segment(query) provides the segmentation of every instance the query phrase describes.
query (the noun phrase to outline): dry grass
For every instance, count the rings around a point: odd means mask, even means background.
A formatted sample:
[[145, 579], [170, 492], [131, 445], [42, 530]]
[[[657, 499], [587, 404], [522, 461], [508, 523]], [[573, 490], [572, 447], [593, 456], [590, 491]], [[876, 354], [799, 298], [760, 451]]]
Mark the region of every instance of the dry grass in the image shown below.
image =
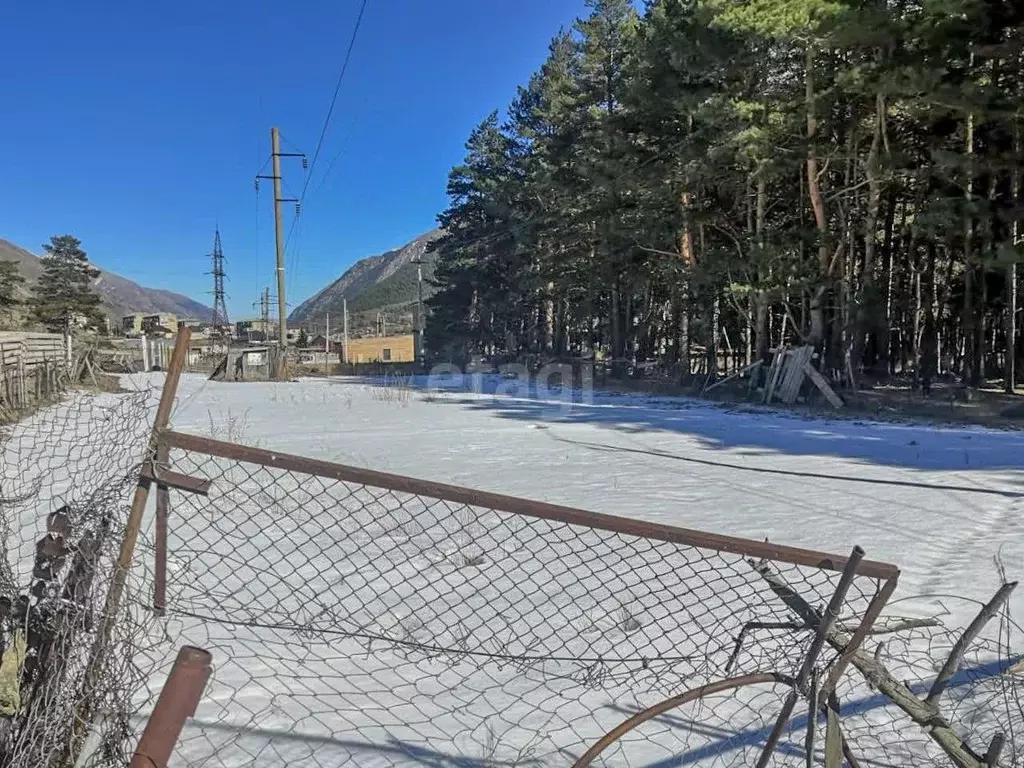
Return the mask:
[[408, 406], [413, 389], [412, 384], [412, 376], [390, 375], [385, 374], [380, 385], [371, 386], [370, 393], [373, 401], [390, 404], [396, 404], [402, 407]]

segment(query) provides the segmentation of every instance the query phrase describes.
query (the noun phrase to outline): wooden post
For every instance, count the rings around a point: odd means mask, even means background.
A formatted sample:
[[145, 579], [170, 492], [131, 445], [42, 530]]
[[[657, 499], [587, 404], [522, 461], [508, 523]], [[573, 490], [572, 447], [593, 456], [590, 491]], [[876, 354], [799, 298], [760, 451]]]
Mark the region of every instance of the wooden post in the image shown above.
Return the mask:
[[[126, 576], [131, 563], [141, 526], [142, 519], [149, 493], [150, 483], [148, 479], [140, 478], [136, 489], [118, 559], [111, 590], [108, 596], [106, 615], [109, 621], [118, 608]], [[151, 462], [156, 455], [160, 433], [167, 428], [181, 375], [187, 358], [190, 330], [186, 327], [179, 331], [170, 366], [169, 366], [155, 418], [146, 460]]]

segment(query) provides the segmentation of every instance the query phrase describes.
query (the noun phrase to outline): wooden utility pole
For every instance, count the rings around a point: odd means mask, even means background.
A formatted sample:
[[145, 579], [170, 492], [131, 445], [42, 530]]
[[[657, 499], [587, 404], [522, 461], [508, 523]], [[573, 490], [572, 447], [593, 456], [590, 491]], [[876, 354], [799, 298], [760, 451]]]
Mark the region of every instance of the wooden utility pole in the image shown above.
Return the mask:
[[348, 323], [347, 300], [343, 298], [343, 362], [348, 363], [349, 361], [348, 334]]
[[330, 316], [329, 311], [326, 315], [325, 347], [325, 353], [329, 354], [330, 350]]
[[417, 276], [418, 294], [415, 343], [416, 348], [414, 351], [418, 362], [423, 363], [424, 357], [423, 337], [425, 330], [425, 325], [423, 313], [423, 278], [422, 273], [423, 259], [419, 258], [410, 262], [417, 265]]
[[274, 208], [276, 251], [276, 267], [279, 319], [278, 317], [279, 347], [281, 358], [279, 368], [283, 370], [285, 350], [287, 343], [286, 310], [284, 253], [285, 247], [284, 243], [283, 220], [281, 206], [282, 200], [282, 184], [280, 160], [281, 156], [279, 130], [274, 126], [271, 130], [272, 152], [272, 165], [274, 196]]
[[293, 201], [296, 205], [296, 216], [299, 215], [300, 200], [293, 198], [282, 198], [281, 157], [301, 157], [304, 170], [308, 165], [304, 153], [281, 153], [280, 148], [280, 135], [278, 127], [272, 127], [271, 132], [272, 158], [272, 173], [270, 177], [260, 175], [256, 177], [257, 191], [259, 179], [269, 178], [273, 181], [276, 252], [276, 276], [277, 280], [278, 324], [280, 360], [277, 369], [277, 376], [283, 379], [285, 368], [285, 349], [287, 345], [287, 323], [284, 256], [285, 244], [281, 203]]

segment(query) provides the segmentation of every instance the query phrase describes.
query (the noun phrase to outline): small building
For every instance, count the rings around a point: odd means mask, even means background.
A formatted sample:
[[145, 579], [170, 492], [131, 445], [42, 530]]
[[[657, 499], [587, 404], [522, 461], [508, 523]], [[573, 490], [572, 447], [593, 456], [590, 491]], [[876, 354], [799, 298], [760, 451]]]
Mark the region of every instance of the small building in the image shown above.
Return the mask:
[[193, 339], [204, 339], [209, 338], [214, 335], [211, 323], [197, 319], [179, 319], [177, 322], [177, 330], [179, 331], [187, 328], [191, 333]]
[[416, 333], [394, 336], [385, 336], [350, 339], [343, 353], [346, 363], [404, 363], [416, 361]]
[[263, 342], [267, 340], [269, 322], [262, 319], [244, 319], [235, 322], [235, 335], [238, 340], [250, 342], [253, 341]]
[[227, 375], [235, 380], [265, 380], [270, 378], [272, 358], [272, 353], [268, 347], [246, 347], [248, 348], [233, 351], [230, 357], [231, 368]]
[[122, 316], [121, 327], [122, 333], [128, 337], [136, 337], [142, 334], [143, 326], [143, 316], [140, 312]]
[[152, 336], [162, 336], [164, 337], [176, 335], [178, 324], [176, 315], [172, 313], [156, 313], [147, 315], [142, 318], [142, 332]]

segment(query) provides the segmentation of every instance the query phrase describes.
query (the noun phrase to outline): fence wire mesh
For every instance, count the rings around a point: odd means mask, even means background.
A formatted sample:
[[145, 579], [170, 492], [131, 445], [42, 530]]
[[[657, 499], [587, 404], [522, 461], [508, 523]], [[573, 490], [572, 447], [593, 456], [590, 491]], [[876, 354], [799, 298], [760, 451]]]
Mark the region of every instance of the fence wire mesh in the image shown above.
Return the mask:
[[[147, 671], [139, 666], [138, 652], [147, 618], [126, 601], [116, 616], [104, 616], [105, 599], [151, 427], [153, 396], [149, 391], [124, 395], [75, 393], [5, 429], [0, 444], [0, 660], [0, 767], [9, 768], [80, 765], [123, 766], [128, 761], [134, 714]], [[97, 643], [103, 627], [110, 631], [106, 643]]]
[[[272, 453], [240, 449], [248, 459], [175, 448], [168, 463], [175, 472], [212, 481], [209, 496], [171, 490], [167, 617], [155, 620], [151, 612], [153, 537], [144, 530], [120, 611], [105, 617], [103, 608], [153, 418], [156, 394], [75, 395], [6, 429], [0, 449], [0, 644], [0, 768], [124, 766], [179, 646], [187, 642], [212, 651], [216, 671], [195, 719], [186, 728], [171, 766], [430, 766], [458, 768], [571, 765], [609, 730], [669, 696], [724, 679], [772, 672], [778, 678], [708, 694], [651, 718], [604, 750], [593, 766], [755, 766], [810, 647], [814, 631], [779, 591], [781, 584], [820, 614], [841, 580], [835, 563], [752, 557], [711, 536], [670, 536], [665, 528], [620, 519], [618, 528], [563, 516], [519, 500], [510, 506], [471, 491], [453, 496], [441, 487], [326, 464], [303, 470], [275, 465]], [[938, 708], [979, 754], [998, 732], [1007, 738], [999, 766], [1024, 766], [1024, 667], [1017, 652], [1021, 630], [1006, 611], [971, 645]], [[850, 764], [896, 768], [951, 764], [928, 733], [850, 667], [836, 688]], [[862, 650], [923, 698], [964, 627], [889, 616], [869, 633]], [[811, 714], [804, 694], [766, 765], [795, 766], [824, 765], [824, 716]], [[883, 588], [880, 576], [855, 576], [838, 617], [837, 633], [853, 633]], [[813, 680], [826, 680], [839, 656], [828, 642], [814, 665]], [[108, 642], [98, 645], [100, 626], [111, 627]]]
[[[568, 765], [631, 712], [712, 680], [767, 671], [796, 677], [814, 633], [798, 623], [750, 559], [738, 554], [480, 506], [176, 449], [170, 454], [174, 471], [213, 481], [209, 497], [172, 491], [167, 607], [177, 638], [213, 651], [217, 665], [206, 702], [177, 750], [186, 765]], [[602, 757], [606, 765], [650, 765], [694, 754], [716, 740], [714, 727], [681, 730], [670, 718], [652, 722], [621, 740]], [[827, 604], [841, 576], [836, 570], [776, 561], [772, 569], [816, 608]], [[771, 725], [786, 693], [737, 691], [717, 717]], [[855, 629], [881, 585], [877, 579], [857, 576], [840, 612], [840, 623]], [[836, 651], [827, 648], [818, 661], [820, 671], [835, 661]], [[732, 744], [727, 762], [705, 764], [746, 764]]]

